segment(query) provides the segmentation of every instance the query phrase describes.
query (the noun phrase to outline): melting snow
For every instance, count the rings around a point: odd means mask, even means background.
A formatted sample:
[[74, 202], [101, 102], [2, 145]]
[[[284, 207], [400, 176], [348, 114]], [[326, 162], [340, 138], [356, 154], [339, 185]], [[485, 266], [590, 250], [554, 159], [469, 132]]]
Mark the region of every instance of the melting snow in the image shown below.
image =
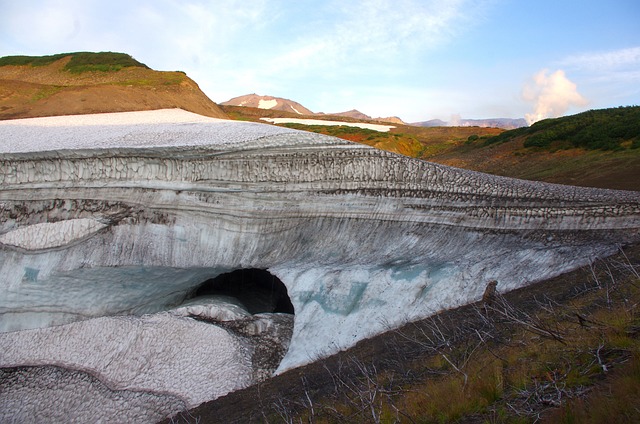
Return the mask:
[[340, 125], [344, 126], [357, 127], [365, 129], [369, 129], [381, 132], [387, 132], [396, 126], [375, 124], [334, 121], [310, 119], [292, 118], [261, 118], [261, 119], [275, 124], [288, 123], [297, 123], [305, 125], [324, 125], [331, 126]]
[[178, 109], [166, 109], [162, 110], [32, 118], [0, 121], [0, 152], [7, 153], [74, 149], [115, 148], [146, 148], [151, 147], [215, 145], [241, 144], [261, 138], [293, 131], [285, 128], [279, 128], [268, 125], [212, 118]]
[[261, 99], [259, 102], [258, 108], [265, 109], [270, 109], [276, 106], [278, 102], [277, 101], [276, 99], [269, 100], [265, 100]]

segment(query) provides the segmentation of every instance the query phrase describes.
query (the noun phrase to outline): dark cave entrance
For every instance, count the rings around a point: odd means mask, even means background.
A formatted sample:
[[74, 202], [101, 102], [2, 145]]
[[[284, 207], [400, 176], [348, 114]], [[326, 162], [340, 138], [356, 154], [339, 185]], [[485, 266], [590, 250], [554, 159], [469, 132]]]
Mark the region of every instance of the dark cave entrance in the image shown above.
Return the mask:
[[282, 281], [266, 270], [262, 269], [250, 268], [252, 269], [240, 269], [219, 275], [204, 282], [195, 292], [192, 297], [221, 295], [236, 298], [251, 314], [264, 313], [281, 313], [294, 314], [294, 308], [288, 295], [286, 287]]

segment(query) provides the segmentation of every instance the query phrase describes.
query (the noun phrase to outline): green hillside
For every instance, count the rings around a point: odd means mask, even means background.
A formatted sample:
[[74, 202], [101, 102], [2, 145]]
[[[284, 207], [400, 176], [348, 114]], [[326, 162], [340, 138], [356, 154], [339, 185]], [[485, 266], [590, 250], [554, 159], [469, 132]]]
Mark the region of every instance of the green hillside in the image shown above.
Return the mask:
[[0, 66], [22, 66], [26, 65], [37, 66], [45, 66], [53, 63], [66, 57], [71, 57], [70, 61], [63, 68], [71, 73], [79, 73], [93, 71], [104, 71], [102, 72], [116, 71], [128, 67], [140, 67], [149, 69], [146, 65], [136, 60], [129, 55], [123, 53], [105, 52], [77, 52], [73, 53], [65, 53], [43, 56], [8, 56], [0, 58]]
[[200, 89], [183, 71], [155, 71], [127, 54], [114, 52], [76, 52], [41, 56], [9, 56], [0, 58], [0, 120], [50, 116], [136, 111], [170, 108], [179, 108], [203, 115], [221, 118], [228, 118]]
[[508, 131], [488, 140], [489, 144], [501, 142], [509, 142], [521, 137], [524, 138], [524, 147], [554, 150], [572, 148], [581, 148], [589, 150], [622, 150], [626, 148], [640, 148], [640, 106], [629, 106], [608, 109], [592, 110], [578, 114], [554, 119], [547, 119], [537, 122], [531, 126]]

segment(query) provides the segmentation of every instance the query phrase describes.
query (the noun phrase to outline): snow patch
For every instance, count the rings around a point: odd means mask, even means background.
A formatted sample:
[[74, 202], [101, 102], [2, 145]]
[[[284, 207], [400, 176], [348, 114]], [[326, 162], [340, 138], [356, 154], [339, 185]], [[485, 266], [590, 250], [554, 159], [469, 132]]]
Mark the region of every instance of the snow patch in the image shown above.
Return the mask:
[[278, 101], [275, 99], [268, 100], [260, 99], [259, 102], [258, 108], [263, 109], [271, 109], [276, 106], [277, 106]]
[[276, 124], [287, 123], [297, 123], [305, 125], [310, 125], [343, 126], [356, 127], [373, 130], [381, 132], [387, 132], [396, 126], [365, 123], [359, 123], [336, 121], [310, 119], [292, 118], [261, 118], [262, 120]]
[[166, 313], [160, 313], [141, 317], [122, 316], [98, 318], [60, 326], [0, 334], [0, 343], [3, 347], [0, 367], [11, 367], [28, 365], [57, 365], [68, 369], [88, 371], [112, 389], [138, 391], [169, 394], [185, 400], [190, 408], [253, 383], [251, 358], [253, 349], [246, 341], [217, 326]]
[[293, 105], [289, 106], [292, 108], [294, 112], [300, 115], [303, 115], [303, 113], [299, 112]]
[[96, 114], [34, 118], [0, 121], [0, 153], [35, 152], [84, 149], [141, 148], [183, 146], [205, 146], [236, 145], [279, 134], [295, 132], [293, 130], [256, 123], [241, 122], [207, 117], [179, 109], [165, 109], [161, 110]]

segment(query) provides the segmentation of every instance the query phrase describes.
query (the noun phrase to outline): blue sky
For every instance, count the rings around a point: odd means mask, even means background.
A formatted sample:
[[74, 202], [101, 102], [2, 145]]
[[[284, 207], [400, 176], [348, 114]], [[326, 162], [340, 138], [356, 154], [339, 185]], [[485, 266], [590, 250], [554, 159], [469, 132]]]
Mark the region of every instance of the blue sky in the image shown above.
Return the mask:
[[640, 1], [636, 0], [436, 0], [209, 0], [50, 0], [0, 0], [0, 55], [41, 55], [75, 51], [122, 51], [157, 70], [182, 70], [195, 80], [210, 98], [218, 103], [251, 92], [294, 99], [315, 112], [337, 112], [355, 108], [374, 117], [396, 115], [409, 122], [431, 119], [511, 117], [537, 119], [574, 113], [589, 109], [640, 104]]

